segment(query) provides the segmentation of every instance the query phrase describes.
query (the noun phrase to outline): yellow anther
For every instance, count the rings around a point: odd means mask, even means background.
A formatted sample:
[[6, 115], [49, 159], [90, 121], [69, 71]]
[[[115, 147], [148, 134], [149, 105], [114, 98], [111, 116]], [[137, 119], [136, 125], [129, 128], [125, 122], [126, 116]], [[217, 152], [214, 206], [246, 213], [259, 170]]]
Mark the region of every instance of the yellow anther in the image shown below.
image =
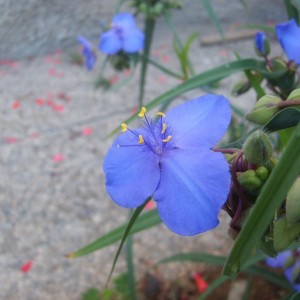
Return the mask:
[[146, 112], [147, 111], [145, 107], [142, 107], [140, 113], [137, 115], [140, 117], [144, 117], [144, 116]]
[[139, 137], [139, 141], [138, 144], [144, 144], [144, 140], [142, 136], [142, 135], [137, 136]]
[[162, 142], [166, 142], [165, 143], [170, 141], [172, 137], [170, 134], [166, 139], [162, 140]]
[[164, 117], [167, 116], [162, 112], [157, 112], [157, 115]]
[[167, 124], [165, 123], [163, 123], [162, 128], [161, 134], [165, 133], [167, 126]]
[[124, 123], [121, 124], [122, 132], [126, 132], [127, 130], [128, 129], [126, 124]]

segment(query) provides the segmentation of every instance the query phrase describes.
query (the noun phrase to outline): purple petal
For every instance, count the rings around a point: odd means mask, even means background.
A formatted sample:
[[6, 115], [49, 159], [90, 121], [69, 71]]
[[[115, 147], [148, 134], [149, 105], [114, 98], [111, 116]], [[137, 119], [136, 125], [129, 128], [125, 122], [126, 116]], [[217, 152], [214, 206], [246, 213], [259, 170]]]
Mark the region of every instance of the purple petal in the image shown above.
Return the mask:
[[120, 51], [121, 49], [121, 41], [118, 35], [115, 30], [112, 29], [104, 33], [100, 36], [99, 49], [103, 52], [109, 55], [113, 55]]
[[150, 151], [148, 147], [144, 145], [138, 145], [138, 137], [128, 130], [127, 132], [121, 134], [115, 141], [105, 157], [103, 167], [106, 178], [106, 188], [112, 199], [118, 204], [125, 207], [136, 207], [140, 205], [150, 196], [151, 196], [157, 187], [160, 178], [159, 165], [159, 160], [157, 155]]
[[281, 45], [289, 60], [293, 60], [298, 64], [300, 64], [300, 29], [294, 19], [291, 19], [290, 21], [276, 25], [276, 31], [277, 37]]
[[140, 30], [137, 28], [132, 28], [123, 31], [123, 48], [124, 52], [131, 53], [135, 53], [144, 48], [144, 33]]
[[154, 194], [154, 200], [157, 200], [158, 211], [162, 220], [169, 229], [180, 235], [193, 235], [204, 232], [217, 226], [219, 222], [217, 216], [221, 208], [225, 202], [229, 191], [230, 181], [229, 167], [223, 155], [219, 153], [215, 153], [211, 151], [203, 151], [193, 148], [188, 149], [175, 149], [161, 158], [161, 179], [157, 190]]
[[290, 256], [291, 256], [292, 253], [289, 249], [288, 251], [284, 251], [280, 253], [274, 258], [268, 257], [266, 260], [266, 264], [271, 267], [276, 268], [282, 268], [284, 266], [286, 259]]
[[181, 148], [188, 147], [212, 147], [221, 139], [229, 125], [231, 117], [231, 112], [229, 102], [224, 96], [220, 96], [209, 94], [197, 98], [178, 106], [166, 114], [166, 121], [172, 129], [172, 133], [176, 146]]
[[116, 15], [115, 15], [113, 19], [113, 25], [114, 27], [118, 27], [123, 29], [128, 28], [135, 27], [135, 20], [132, 14], [128, 13], [120, 13]]

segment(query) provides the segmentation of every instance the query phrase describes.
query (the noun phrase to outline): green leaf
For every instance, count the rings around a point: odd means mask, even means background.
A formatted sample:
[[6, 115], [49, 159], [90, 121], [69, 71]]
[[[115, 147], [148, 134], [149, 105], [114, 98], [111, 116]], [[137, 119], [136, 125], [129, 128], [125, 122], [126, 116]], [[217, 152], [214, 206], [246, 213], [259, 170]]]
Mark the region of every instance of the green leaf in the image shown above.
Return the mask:
[[171, 262], [181, 262], [185, 261], [194, 262], [203, 262], [212, 265], [223, 266], [226, 260], [226, 256], [220, 256], [212, 255], [205, 253], [196, 253], [190, 252], [192, 253], [184, 253], [178, 254], [165, 258], [158, 262], [158, 264], [163, 264]]
[[223, 40], [224, 38], [224, 33], [220, 22], [211, 4], [210, 0], [202, 0], [202, 3], [211, 21], [215, 27], [218, 31]]
[[100, 300], [100, 292], [96, 289], [94, 288], [90, 288], [86, 290], [81, 296], [81, 300]]
[[295, 182], [294, 182], [287, 195], [286, 202], [286, 215], [287, 225], [289, 226], [294, 224], [299, 223], [300, 219], [300, 177], [298, 177]]
[[265, 280], [277, 285], [281, 287], [289, 290], [293, 290], [293, 288], [286, 278], [284, 276], [277, 274], [273, 271], [271, 271], [265, 268], [263, 268], [259, 266], [252, 266], [244, 270], [244, 271], [252, 275], [255, 275]]
[[300, 110], [296, 108], [290, 107], [288, 107], [278, 112], [268, 123], [263, 126], [264, 130], [271, 132], [280, 130], [295, 126], [297, 125], [300, 120]]
[[[243, 71], [248, 69], [253, 70], [265, 74], [269, 74], [265, 67], [263, 63], [254, 59], [243, 59], [236, 61], [222, 65], [213, 69], [207, 71], [193, 77], [180, 84], [174, 88], [164, 93], [149, 103], [145, 106], [148, 110], [152, 109], [159, 105], [171, 100], [179, 96], [188, 91], [207, 85], [225, 78], [237, 72]], [[123, 122], [129, 123], [136, 119], [138, 116], [134, 115]], [[119, 132], [119, 128], [117, 128], [108, 136], [111, 136], [116, 133]], [[272, 76], [278, 76], [278, 73], [273, 73]]]
[[288, 190], [294, 181], [300, 170], [300, 122], [294, 132], [289, 142], [278, 163], [274, 168], [270, 176], [264, 186], [253, 208], [235, 242], [224, 267], [223, 274], [228, 276], [232, 276], [241, 270], [252, 253], [274, 216], [274, 213], [281, 204], [286, 195]]
[[288, 17], [288, 19], [293, 19], [291, 18], [295, 19], [295, 20], [299, 25], [299, 13], [297, 9], [292, 2], [294, 2], [291, 0], [284, 0], [284, 2], [286, 10]]
[[[73, 258], [82, 256], [87, 255], [95, 251], [105, 247], [112, 244], [121, 239], [128, 225], [127, 223], [120, 226], [111, 231], [84, 247], [80, 249], [73, 253], [67, 255], [68, 258]], [[146, 212], [139, 217], [134, 224], [130, 230], [129, 235], [133, 234], [154, 226], [162, 222], [161, 221], [158, 215], [156, 210], [151, 210], [153, 211]]]

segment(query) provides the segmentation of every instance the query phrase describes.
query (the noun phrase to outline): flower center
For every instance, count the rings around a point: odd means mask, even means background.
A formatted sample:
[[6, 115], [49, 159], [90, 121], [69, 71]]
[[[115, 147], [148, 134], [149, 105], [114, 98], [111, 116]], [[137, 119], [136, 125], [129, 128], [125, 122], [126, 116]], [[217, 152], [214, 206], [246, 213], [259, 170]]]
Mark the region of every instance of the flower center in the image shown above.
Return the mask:
[[156, 113], [160, 118], [156, 123], [153, 119], [149, 119], [146, 115], [146, 108], [142, 106], [142, 108], [138, 115], [140, 118], [144, 118], [144, 126], [135, 131], [130, 130], [125, 123], [121, 123], [122, 132], [126, 132], [128, 130], [136, 136], [137, 144], [127, 145], [118, 145], [119, 147], [130, 146], [142, 146], [146, 147], [158, 155], [162, 155], [164, 151], [171, 150], [174, 146], [174, 145], [171, 133], [171, 129], [165, 121], [165, 114], [161, 112]]

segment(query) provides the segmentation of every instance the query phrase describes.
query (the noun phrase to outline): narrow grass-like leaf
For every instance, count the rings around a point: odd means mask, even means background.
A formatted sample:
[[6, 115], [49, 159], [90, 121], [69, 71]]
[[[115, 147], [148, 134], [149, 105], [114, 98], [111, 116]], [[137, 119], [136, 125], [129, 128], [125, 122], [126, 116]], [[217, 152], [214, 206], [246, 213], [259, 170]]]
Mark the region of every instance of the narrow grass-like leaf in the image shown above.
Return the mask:
[[[73, 258], [87, 255], [95, 251], [110, 245], [121, 239], [125, 231], [128, 226], [127, 222], [126, 224], [120, 226], [111, 231], [84, 247], [80, 249], [73, 253], [67, 255], [68, 258]], [[133, 234], [154, 226], [162, 222], [161, 221], [157, 213], [157, 210], [151, 210], [153, 211], [146, 212], [139, 217], [133, 225], [129, 233], [129, 236]]]
[[292, 1], [290, 0], [284, 0], [284, 2], [286, 10], [288, 17], [288, 19], [294, 19], [299, 25], [299, 13], [297, 9], [294, 5]]
[[202, 0], [202, 3], [211, 21], [219, 33], [222, 38], [223, 40], [224, 38], [224, 33], [220, 22], [211, 4], [210, 0]]
[[293, 288], [286, 278], [282, 275], [277, 274], [273, 271], [271, 271], [265, 268], [258, 266], [252, 266], [242, 271], [256, 276], [257, 276], [263, 279], [276, 285], [289, 290], [293, 290]]
[[280, 206], [290, 187], [299, 173], [300, 167], [300, 122], [294, 132], [289, 142], [278, 163], [273, 170], [260, 194], [237, 239], [229, 255], [223, 270], [223, 274], [229, 276], [233, 276], [241, 270], [257, 245], [272, 219], [277, 208]]
[[252, 276], [248, 278], [247, 281], [246, 287], [242, 296], [242, 299], [240, 300], [249, 300], [250, 298], [251, 291], [253, 286], [253, 280]]
[[[174, 88], [164, 93], [155, 99], [145, 106], [148, 110], [154, 108], [158, 105], [161, 105], [188, 91], [207, 85], [225, 78], [237, 72], [243, 71], [248, 69], [250, 70], [254, 70], [261, 73], [268, 73], [261, 62], [254, 59], [242, 59], [237, 61], [236, 61], [222, 65], [218, 67], [211, 69], [193, 77], [180, 84]], [[134, 115], [123, 122], [129, 123], [136, 119], [138, 116]], [[111, 136], [116, 133], [119, 132], [119, 128], [117, 128], [108, 135]], [[273, 76], [278, 76], [278, 73], [273, 73], [272, 77]]]

